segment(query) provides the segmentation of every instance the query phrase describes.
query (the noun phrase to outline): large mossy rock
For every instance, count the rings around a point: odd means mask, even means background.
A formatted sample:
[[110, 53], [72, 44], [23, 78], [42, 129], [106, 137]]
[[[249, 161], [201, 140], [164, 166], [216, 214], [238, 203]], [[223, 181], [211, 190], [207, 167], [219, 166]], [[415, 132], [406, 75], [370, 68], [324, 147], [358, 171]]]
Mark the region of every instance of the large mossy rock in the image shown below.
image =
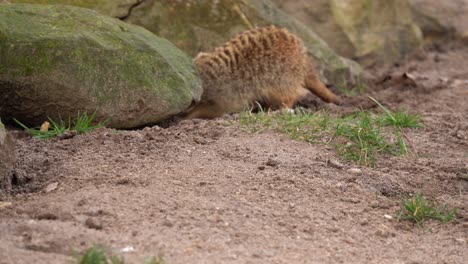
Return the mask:
[[446, 41], [447, 37], [463, 38], [468, 40], [468, 0], [451, 0], [447, 1], [435, 0], [410, 0], [413, 10], [415, 19], [417, 23], [421, 28], [427, 41], [440, 40]]
[[321, 36], [338, 54], [355, 59], [364, 65], [371, 65], [377, 63], [392, 63], [400, 60], [422, 44], [422, 32], [413, 19], [411, 6], [408, 0], [331, 0], [317, 0], [313, 1], [303, 0], [273, 0], [285, 11], [295, 16]]
[[[139, 0], [3, 0], [4, 1], [10, 3], [20, 3], [48, 5], [53, 5], [57, 4], [78, 6], [81, 7], [95, 10], [103, 14], [114, 17], [120, 17], [126, 15], [130, 6], [137, 2]], [[2, 4], [2, 0], [0, 2]]]
[[[190, 0], [184, 1], [162, 0], [145, 0], [143, 3], [133, 9], [132, 14], [124, 21], [142, 26], [158, 35], [167, 39], [193, 57], [200, 51], [209, 51], [222, 44], [235, 35], [254, 26], [264, 26], [273, 24], [287, 28], [298, 35], [304, 40], [309, 52], [315, 59], [318, 65], [330, 83], [339, 84], [352, 80], [360, 73], [360, 68], [357, 63], [339, 56], [319, 37], [313, 31], [279, 9], [269, 0]], [[95, 9], [108, 15], [120, 16], [121, 12], [116, 12], [114, 7], [108, 7], [105, 11], [103, 6], [109, 6], [105, 3], [114, 3], [114, 0], [107, 0], [97, 1], [93, 4], [86, 0], [39, 0], [39, 2], [53, 4], [61, 3], [78, 5]], [[38, 2], [33, 0], [9, 0], [13, 2]], [[131, 4], [124, 5], [129, 8]], [[113, 5], [117, 6], [119, 1]]]
[[140, 25], [170, 40], [177, 46], [193, 56], [200, 51], [209, 51], [220, 45], [238, 33], [256, 26], [265, 26], [273, 24], [281, 27], [285, 27], [302, 38], [309, 52], [315, 60], [329, 82], [342, 85], [340, 84], [353, 79], [360, 73], [360, 66], [352, 61], [339, 56], [319, 37], [312, 30], [279, 9], [270, 0], [195, 0], [181, 1], [159, 0], [147, 0], [141, 5], [134, 9], [132, 14], [126, 21], [135, 24]]
[[71, 6], [55, 5], [1, 4], [0, 9], [0, 114], [8, 123], [13, 117], [31, 126], [38, 126], [49, 117], [54, 119], [72, 117], [79, 112], [91, 113], [97, 110], [97, 120], [108, 120], [107, 126], [117, 128], [132, 128], [160, 121], [184, 110], [194, 101], [198, 101], [202, 91], [200, 82], [190, 58], [168, 41], [158, 37], [145, 29], [99, 14], [92, 10]]
[[10, 173], [13, 167], [15, 160], [14, 142], [12, 137], [8, 134], [3, 124], [0, 119], [0, 200], [4, 198], [7, 192], [11, 187]]

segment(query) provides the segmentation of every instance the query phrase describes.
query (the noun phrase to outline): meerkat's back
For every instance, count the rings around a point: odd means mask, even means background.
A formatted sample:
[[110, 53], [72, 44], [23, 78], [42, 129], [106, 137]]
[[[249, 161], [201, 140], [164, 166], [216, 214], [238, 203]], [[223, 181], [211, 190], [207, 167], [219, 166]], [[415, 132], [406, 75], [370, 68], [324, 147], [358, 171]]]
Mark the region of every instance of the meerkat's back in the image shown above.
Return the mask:
[[209, 118], [220, 116], [225, 113], [239, 112], [250, 106], [257, 101], [270, 107], [292, 107], [296, 101], [307, 94], [305, 87], [327, 102], [339, 103], [338, 99], [320, 80], [301, 40], [286, 30], [271, 26], [251, 30], [241, 33], [211, 53], [200, 53], [193, 60], [199, 72], [204, 90], [200, 103], [189, 112], [187, 118], [205, 117]]

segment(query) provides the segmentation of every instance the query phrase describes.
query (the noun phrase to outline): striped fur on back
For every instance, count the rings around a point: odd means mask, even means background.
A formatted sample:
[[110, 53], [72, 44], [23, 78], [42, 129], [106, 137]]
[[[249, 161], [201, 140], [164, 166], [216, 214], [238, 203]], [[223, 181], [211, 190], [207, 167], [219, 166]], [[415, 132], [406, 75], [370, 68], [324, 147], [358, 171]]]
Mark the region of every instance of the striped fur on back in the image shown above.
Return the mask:
[[299, 99], [307, 94], [306, 87], [326, 101], [338, 103], [338, 98], [325, 87], [318, 77], [301, 39], [285, 29], [281, 29], [274, 26], [270, 26], [246, 31], [237, 35], [222, 46], [209, 53], [200, 53], [193, 59], [201, 78], [204, 91], [200, 103], [188, 113], [187, 118], [206, 117], [216, 117], [226, 113], [239, 112], [249, 107], [255, 102], [260, 102], [271, 108], [290, 107]]

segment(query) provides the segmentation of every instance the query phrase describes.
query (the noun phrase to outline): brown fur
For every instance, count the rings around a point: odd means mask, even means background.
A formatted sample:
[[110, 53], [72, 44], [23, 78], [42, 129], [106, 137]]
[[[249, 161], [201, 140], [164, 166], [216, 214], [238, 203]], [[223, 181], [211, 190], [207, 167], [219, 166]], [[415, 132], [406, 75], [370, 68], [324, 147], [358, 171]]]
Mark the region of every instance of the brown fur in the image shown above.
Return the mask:
[[287, 30], [271, 26], [251, 30], [241, 33], [211, 53], [201, 53], [196, 56], [193, 61], [199, 71], [204, 91], [200, 103], [190, 110], [186, 118], [213, 118], [228, 113], [239, 112], [251, 106], [255, 102], [260, 102], [271, 108], [292, 108], [295, 102], [307, 94], [306, 88], [326, 102], [339, 103], [338, 97], [329, 90], [320, 80], [301, 40]]

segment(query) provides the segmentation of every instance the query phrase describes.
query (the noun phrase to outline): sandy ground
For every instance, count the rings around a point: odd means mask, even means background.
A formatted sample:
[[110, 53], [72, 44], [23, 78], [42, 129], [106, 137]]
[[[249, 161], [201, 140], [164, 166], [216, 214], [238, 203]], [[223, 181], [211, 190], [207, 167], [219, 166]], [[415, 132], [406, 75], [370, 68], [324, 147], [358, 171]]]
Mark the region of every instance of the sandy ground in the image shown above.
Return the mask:
[[[428, 48], [401, 65], [368, 70], [370, 84], [367, 92], [392, 109], [402, 109], [421, 114], [424, 128], [406, 131], [412, 153], [404, 157], [379, 157], [375, 168], [360, 167], [350, 162], [340, 161], [344, 166], [332, 166], [328, 161], [340, 160], [331, 147], [292, 141], [287, 136], [271, 131], [253, 134], [243, 132], [237, 123], [229, 126], [226, 119], [185, 121], [165, 128], [156, 126], [136, 131], [116, 131], [105, 128], [69, 139], [42, 141], [17, 134], [17, 162], [9, 201], [13, 205], [0, 209], [0, 263], [67, 263], [73, 251], [81, 252], [94, 244], [103, 244], [110, 250], [123, 255], [127, 263], [141, 263], [145, 257], [163, 255], [166, 263], [448, 263], [468, 263], [468, 182], [462, 178], [468, 174], [468, 47], [459, 45]], [[443, 225], [430, 221], [422, 229], [411, 223], [388, 219], [384, 215], [397, 215], [402, 196], [418, 192], [458, 210], [459, 219]], [[373, 106], [364, 95], [346, 99], [349, 104], [336, 109], [342, 112], [363, 108], [372, 110]], [[120, 253], [125, 247], [132, 247], [134, 252]], [[350, 168], [360, 168], [362, 173], [353, 173]]]

